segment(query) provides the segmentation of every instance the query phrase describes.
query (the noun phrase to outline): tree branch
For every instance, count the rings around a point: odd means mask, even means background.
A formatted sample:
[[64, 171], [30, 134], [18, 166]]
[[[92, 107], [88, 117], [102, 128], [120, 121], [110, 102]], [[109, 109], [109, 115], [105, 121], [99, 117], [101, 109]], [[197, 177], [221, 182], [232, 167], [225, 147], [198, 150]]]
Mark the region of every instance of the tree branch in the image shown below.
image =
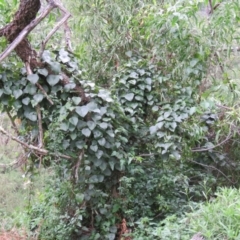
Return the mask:
[[16, 48], [31, 31], [32, 30], [54, 9], [58, 6], [52, 2], [51, 3], [47, 5], [47, 6], [42, 12], [39, 17], [38, 17], [35, 19], [21, 31], [17, 38], [8, 46], [0, 56], [0, 63]]

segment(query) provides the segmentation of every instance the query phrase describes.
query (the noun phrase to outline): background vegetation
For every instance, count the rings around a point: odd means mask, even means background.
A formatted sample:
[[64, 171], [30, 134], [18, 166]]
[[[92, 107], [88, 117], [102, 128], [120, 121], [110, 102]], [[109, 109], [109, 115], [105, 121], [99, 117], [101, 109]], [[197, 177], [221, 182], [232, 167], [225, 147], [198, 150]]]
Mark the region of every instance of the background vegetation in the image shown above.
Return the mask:
[[[60, 31], [51, 39], [42, 57], [43, 68], [34, 69], [33, 74], [27, 75], [20, 60], [13, 54], [0, 67], [0, 99], [2, 112], [8, 114], [12, 120], [18, 123], [18, 138], [37, 147], [39, 143], [39, 122], [37, 108], [41, 108], [44, 146], [51, 155], [41, 156], [30, 150], [21, 153], [21, 148], [11, 141], [6, 145], [7, 138], [1, 137], [1, 164], [14, 161], [21, 165], [21, 170], [4, 169], [0, 176], [3, 187], [0, 202], [0, 214], [8, 217], [3, 223], [5, 231], [17, 226], [30, 239], [144, 239], [189, 239], [198, 231], [207, 239], [240, 239], [238, 223], [239, 174], [239, 89], [238, 85], [239, 37], [239, 1], [211, 1], [215, 10], [208, 7], [209, 1], [184, 1], [117, 0], [111, 1], [91, 0], [78, 2], [62, 1], [73, 15], [71, 21], [73, 53], [64, 49], [64, 33]], [[34, 48], [39, 49], [41, 42], [61, 15], [55, 10], [30, 35]], [[11, 21], [13, 14], [18, 7], [18, 1], [0, 1], [0, 18], [2, 26]], [[53, 107], [35, 86], [36, 81], [41, 84], [54, 103]], [[64, 71], [71, 80], [66, 86], [61, 85], [60, 76]], [[4, 114], [1, 126], [14, 134]], [[80, 85], [84, 89], [85, 97], [77, 95], [75, 87]], [[0, 40], [0, 51], [6, 47], [5, 39]], [[17, 147], [16, 153], [10, 150]], [[22, 201], [14, 202], [17, 197]]]

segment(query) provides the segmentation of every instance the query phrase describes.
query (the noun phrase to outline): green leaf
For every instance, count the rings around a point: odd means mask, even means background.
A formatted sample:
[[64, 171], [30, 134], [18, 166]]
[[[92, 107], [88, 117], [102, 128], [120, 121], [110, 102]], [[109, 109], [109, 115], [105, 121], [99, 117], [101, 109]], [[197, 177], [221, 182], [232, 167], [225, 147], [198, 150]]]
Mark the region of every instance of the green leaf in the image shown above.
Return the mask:
[[146, 78], [145, 81], [148, 85], [151, 85], [152, 83], [152, 79], [150, 78]]
[[100, 146], [104, 146], [106, 142], [105, 138], [101, 138], [103, 139], [99, 139], [98, 142]]
[[78, 141], [75, 143], [77, 148], [79, 149], [83, 149], [85, 144], [85, 142], [83, 141]]
[[74, 116], [70, 118], [69, 121], [72, 125], [76, 126], [78, 123], [78, 118], [75, 116]]
[[106, 162], [104, 162], [99, 166], [102, 171], [104, 171], [107, 167], [107, 166]]
[[37, 89], [35, 85], [29, 84], [28, 84], [24, 90], [24, 93], [29, 93], [27, 94], [34, 95], [36, 93]]
[[73, 97], [72, 100], [75, 105], [77, 105], [81, 102], [81, 98], [79, 97]]
[[76, 84], [74, 83], [69, 83], [65, 85], [64, 88], [67, 92], [68, 91], [75, 88], [76, 86]]
[[91, 102], [86, 105], [88, 107], [89, 111], [95, 112], [96, 113], [100, 113], [100, 110], [98, 106], [95, 102]]
[[25, 111], [24, 114], [25, 117], [34, 122], [37, 121], [37, 116], [36, 112], [31, 112]]
[[97, 175], [98, 179], [98, 182], [103, 182], [104, 178], [104, 176], [102, 175]]
[[61, 130], [66, 131], [67, 131], [69, 127], [69, 123], [61, 123], [60, 128]]
[[70, 145], [69, 140], [64, 140], [62, 146], [63, 144], [63, 148], [66, 150]]
[[36, 84], [38, 82], [39, 78], [38, 74], [31, 74], [27, 76], [27, 78], [32, 84]]
[[96, 123], [92, 121], [88, 121], [87, 123], [87, 127], [88, 126], [90, 130], [92, 130], [96, 127]]
[[91, 145], [90, 148], [92, 151], [97, 152], [98, 148], [98, 146], [96, 145]]
[[128, 51], [125, 53], [127, 57], [131, 58], [132, 56], [132, 51]]
[[53, 86], [57, 84], [60, 80], [60, 76], [58, 75], [51, 75], [53, 74], [47, 76], [47, 81], [49, 84], [49, 85]]
[[96, 156], [99, 160], [102, 156], [103, 154], [103, 151], [99, 150], [98, 152], [97, 150]]
[[104, 122], [102, 123], [100, 123], [99, 126], [103, 129], [107, 129], [108, 128], [108, 124]]
[[137, 79], [138, 77], [138, 73], [134, 72], [130, 72], [132, 73], [129, 75], [129, 78]]
[[168, 111], [164, 113], [164, 118], [166, 119], [167, 118], [171, 115], [171, 111]]
[[91, 131], [87, 128], [83, 128], [85, 129], [81, 129], [83, 130], [81, 131], [84, 136], [89, 137], [91, 135]]
[[85, 117], [89, 111], [89, 110], [88, 106], [83, 106], [79, 107], [76, 107], [76, 113], [82, 117]]
[[48, 74], [48, 70], [45, 68], [41, 69], [38, 69], [38, 73], [46, 77]]
[[17, 99], [23, 94], [23, 91], [20, 89], [16, 90], [15, 91], [14, 89], [13, 94], [16, 100]]
[[59, 59], [64, 63], [66, 63], [70, 61], [71, 60], [69, 56], [68, 57], [68, 52], [63, 49], [62, 48], [59, 52]]
[[28, 105], [30, 103], [30, 99], [31, 98], [27, 97], [23, 99], [22, 98], [22, 102], [24, 105]]
[[109, 164], [112, 171], [114, 170], [115, 162], [114, 161], [110, 161]]
[[192, 115], [196, 112], [196, 107], [191, 107], [189, 111], [189, 114]]
[[80, 204], [83, 202], [84, 198], [84, 194], [80, 193], [77, 193], [75, 196], [77, 203]]
[[39, 93], [35, 95], [34, 95], [33, 99], [38, 103], [42, 101], [44, 97], [44, 95]]
[[57, 62], [49, 62], [50, 67], [53, 73], [58, 74], [61, 72], [61, 64]]
[[150, 134], [155, 134], [157, 132], [158, 128], [155, 126], [151, 126], [150, 129]]
[[134, 94], [133, 93], [129, 93], [125, 95], [124, 94], [124, 98], [128, 100], [128, 101], [132, 101], [134, 97]]
[[0, 97], [1, 97], [3, 93], [3, 89], [0, 89]]
[[70, 134], [71, 139], [74, 140], [78, 137], [77, 136], [76, 132], [74, 132]]

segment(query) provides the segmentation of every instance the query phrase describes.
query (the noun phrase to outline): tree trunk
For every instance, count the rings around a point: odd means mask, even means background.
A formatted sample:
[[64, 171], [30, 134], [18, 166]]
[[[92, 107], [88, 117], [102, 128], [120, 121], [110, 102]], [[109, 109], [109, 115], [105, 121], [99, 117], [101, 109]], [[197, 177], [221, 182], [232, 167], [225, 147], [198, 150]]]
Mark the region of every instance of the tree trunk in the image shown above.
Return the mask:
[[[35, 19], [38, 12], [41, 6], [40, 0], [21, 0], [20, 3], [19, 8], [14, 17], [13, 21], [0, 30], [0, 37], [3, 36], [7, 39], [9, 43], [13, 42], [14, 40], [19, 34], [31, 21]], [[36, 51], [32, 48], [30, 42], [25, 38], [16, 48], [15, 50], [17, 54], [21, 59], [24, 63], [29, 62], [31, 67], [32, 68], [33, 68], [37, 67], [39, 63], [37, 59], [37, 55]]]

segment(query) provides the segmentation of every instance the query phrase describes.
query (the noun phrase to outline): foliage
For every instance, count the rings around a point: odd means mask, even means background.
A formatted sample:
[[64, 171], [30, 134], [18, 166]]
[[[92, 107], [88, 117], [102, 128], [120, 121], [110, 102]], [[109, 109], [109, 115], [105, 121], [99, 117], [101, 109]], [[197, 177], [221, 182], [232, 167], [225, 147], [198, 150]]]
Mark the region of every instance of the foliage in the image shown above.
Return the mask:
[[[238, 157], [225, 150], [226, 144], [217, 144], [225, 138], [228, 125], [231, 121], [230, 136], [235, 148], [239, 148], [237, 137], [238, 111], [231, 107], [224, 121], [218, 121], [219, 112], [216, 103], [223, 100], [201, 95], [203, 79], [208, 79], [208, 75], [212, 68], [222, 66], [221, 58], [226, 56], [225, 51], [218, 51], [219, 47], [227, 47], [236, 41], [234, 30], [238, 21], [236, 3], [223, 2], [219, 7], [219, 12], [212, 16], [211, 21], [196, 17], [204, 1], [180, 1], [167, 2], [144, 1], [142, 5], [137, 1], [93, 1], [81, 2], [81, 12], [85, 11], [86, 19], [81, 19], [83, 26], [82, 32], [88, 43], [84, 40], [76, 50], [76, 54], [70, 53], [63, 49], [53, 49], [54, 51], [45, 51], [42, 57], [43, 67], [36, 69], [29, 75], [19, 62], [7, 62], [1, 66], [0, 81], [0, 98], [2, 110], [8, 113], [12, 118], [21, 120], [18, 139], [37, 148], [41, 143], [50, 154], [43, 156], [31, 149], [27, 151], [29, 157], [28, 172], [33, 173], [36, 166], [54, 167], [55, 174], [44, 192], [40, 193], [35, 203], [28, 209], [30, 218], [30, 230], [42, 239], [114, 239], [118, 234], [119, 223], [125, 218], [131, 227], [140, 226], [134, 235], [139, 239], [154, 235], [158, 236], [161, 227], [153, 230], [149, 225], [160, 220], [173, 213], [179, 215], [186, 210], [189, 201], [209, 200], [217, 186], [240, 184], [237, 175]], [[222, 19], [226, 20], [228, 28], [222, 28]], [[229, 78], [222, 85], [231, 86]], [[227, 76], [223, 71], [218, 77]], [[40, 84], [43, 89], [39, 89], [35, 84]], [[167, 217], [166, 224], [171, 221]], [[80, 67], [79, 62], [86, 68]]]
[[206, 203], [191, 208], [191, 212], [179, 218], [173, 215], [168, 217], [163, 221], [158, 224], [152, 223], [150, 219], [142, 219], [142, 221], [138, 223], [138, 228], [135, 232], [133, 239], [145, 239], [143, 240], [152, 239], [180, 239], [187, 240], [191, 238], [195, 233], [199, 232], [207, 239], [239, 239], [239, 216], [237, 213], [239, 206], [239, 190], [231, 188], [222, 188], [217, 191], [216, 196]]

